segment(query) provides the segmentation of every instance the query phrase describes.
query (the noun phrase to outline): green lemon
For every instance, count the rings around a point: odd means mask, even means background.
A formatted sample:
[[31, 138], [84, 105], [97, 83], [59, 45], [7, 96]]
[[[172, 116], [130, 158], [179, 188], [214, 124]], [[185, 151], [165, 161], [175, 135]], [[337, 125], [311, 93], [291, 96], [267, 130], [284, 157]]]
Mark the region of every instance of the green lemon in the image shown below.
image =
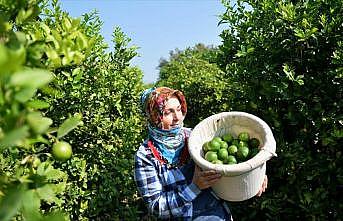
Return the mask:
[[212, 161], [213, 164], [224, 164], [223, 161], [217, 159], [217, 160]]
[[238, 148], [237, 155], [237, 157], [241, 160], [245, 160], [249, 154], [249, 148], [245, 146]]
[[251, 159], [252, 158], [258, 154], [259, 153], [259, 149], [257, 148], [253, 148], [252, 150], [251, 148], [250, 155]]
[[249, 147], [254, 148], [258, 148], [260, 144], [260, 141], [256, 138], [251, 138], [248, 143], [249, 143]]
[[237, 164], [237, 160], [236, 160], [235, 156], [231, 155], [229, 155], [225, 162], [227, 164]]
[[235, 155], [237, 153], [238, 149], [236, 145], [230, 145], [228, 148], [228, 153], [231, 155]]
[[246, 146], [244, 147], [248, 147], [248, 143], [244, 141], [239, 141], [238, 146], [238, 148]]
[[208, 151], [205, 155], [205, 159], [210, 162], [217, 160], [218, 160], [218, 157], [216, 152], [212, 151]]
[[229, 154], [228, 155], [228, 150], [226, 149], [220, 149], [217, 154], [219, 159], [222, 160], [223, 160], [227, 159]]
[[231, 143], [234, 138], [233, 138], [232, 134], [228, 133], [226, 134], [221, 138], [228, 143]]
[[241, 140], [237, 139], [233, 139], [232, 141], [232, 145], [234, 145], [238, 147], [239, 141]]
[[72, 154], [72, 149], [70, 144], [66, 142], [62, 141], [61, 141], [54, 144], [52, 150], [52, 154], [56, 160], [61, 161], [65, 161], [71, 158]]
[[220, 142], [223, 140], [219, 137], [217, 136], [212, 139], [213, 140]]
[[208, 141], [206, 142], [202, 145], [202, 149], [204, 152], [205, 154], [208, 150], [209, 152], [210, 147], [209, 146], [209, 142]]
[[242, 141], [248, 142], [250, 138], [250, 136], [248, 132], [241, 132], [240, 134], [239, 132], [238, 139]]
[[220, 149], [220, 145], [221, 146], [219, 141], [215, 139], [214, 139], [210, 141], [208, 145], [209, 146], [209, 150], [214, 151], [216, 151]]
[[223, 149], [227, 149], [228, 147], [228, 143], [224, 141], [221, 141], [220, 144], [220, 148]]

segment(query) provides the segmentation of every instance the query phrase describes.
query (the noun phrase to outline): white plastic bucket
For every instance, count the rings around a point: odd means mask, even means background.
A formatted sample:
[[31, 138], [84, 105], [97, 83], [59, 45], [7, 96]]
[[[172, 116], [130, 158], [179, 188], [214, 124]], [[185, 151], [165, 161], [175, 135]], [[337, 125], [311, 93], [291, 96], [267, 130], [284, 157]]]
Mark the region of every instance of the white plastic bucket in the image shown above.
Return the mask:
[[[224, 176], [212, 187], [215, 193], [222, 199], [230, 201], [244, 201], [256, 195], [262, 184], [266, 170], [266, 161], [276, 155], [276, 142], [269, 126], [261, 119], [251, 114], [243, 112], [223, 112], [209, 117], [200, 122], [193, 130], [189, 139], [189, 151], [190, 155], [198, 166], [205, 170], [212, 170], [220, 171]], [[248, 132], [251, 137], [256, 137], [261, 141], [259, 154], [244, 162], [232, 165], [227, 165], [213, 164], [204, 159], [202, 147], [203, 143], [210, 140], [216, 136], [222, 136], [227, 133], [231, 133], [233, 136], [237, 137], [239, 133], [243, 131]]]

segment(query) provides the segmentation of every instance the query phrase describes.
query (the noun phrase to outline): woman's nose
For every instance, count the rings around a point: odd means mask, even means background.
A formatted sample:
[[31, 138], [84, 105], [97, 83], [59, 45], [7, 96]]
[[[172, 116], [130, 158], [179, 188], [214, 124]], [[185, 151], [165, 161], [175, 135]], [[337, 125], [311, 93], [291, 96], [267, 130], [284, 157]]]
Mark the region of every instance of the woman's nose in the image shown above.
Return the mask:
[[179, 116], [175, 111], [173, 114], [173, 119], [174, 121], [178, 121], [179, 120]]

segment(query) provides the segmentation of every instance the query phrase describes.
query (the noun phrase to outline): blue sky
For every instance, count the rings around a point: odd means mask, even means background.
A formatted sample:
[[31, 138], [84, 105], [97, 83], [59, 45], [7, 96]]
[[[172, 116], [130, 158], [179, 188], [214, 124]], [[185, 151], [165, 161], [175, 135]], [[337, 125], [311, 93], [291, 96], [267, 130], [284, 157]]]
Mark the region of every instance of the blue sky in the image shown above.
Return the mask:
[[95, 9], [98, 11], [100, 19], [104, 22], [102, 29], [102, 33], [107, 43], [111, 44], [111, 38], [114, 27], [119, 26], [127, 36], [132, 39], [131, 44], [139, 47], [138, 52], [141, 56], [134, 58], [132, 64], [139, 67], [144, 73], [143, 81], [150, 84], [158, 79], [158, 66], [160, 58], [169, 58], [169, 52], [177, 48], [181, 50], [193, 46], [198, 43], [203, 43], [206, 45], [218, 45], [222, 42], [219, 36], [224, 25], [217, 26], [219, 20], [218, 15], [224, 13], [225, 9], [220, 0], [60, 0], [61, 6], [65, 11], [69, 12], [71, 16], [78, 17]]

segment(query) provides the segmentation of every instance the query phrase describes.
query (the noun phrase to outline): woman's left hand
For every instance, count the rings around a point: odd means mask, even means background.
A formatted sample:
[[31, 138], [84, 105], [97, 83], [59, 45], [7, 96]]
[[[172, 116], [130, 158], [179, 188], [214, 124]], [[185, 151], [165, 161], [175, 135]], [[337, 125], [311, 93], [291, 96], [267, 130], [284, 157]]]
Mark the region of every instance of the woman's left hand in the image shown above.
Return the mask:
[[257, 196], [261, 196], [264, 191], [265, 193], [266, 188], [267, 190], [268, 183], [268, 179], [267, 175], [265, 175], [262, 185], [260, 189], [256, 195]]

